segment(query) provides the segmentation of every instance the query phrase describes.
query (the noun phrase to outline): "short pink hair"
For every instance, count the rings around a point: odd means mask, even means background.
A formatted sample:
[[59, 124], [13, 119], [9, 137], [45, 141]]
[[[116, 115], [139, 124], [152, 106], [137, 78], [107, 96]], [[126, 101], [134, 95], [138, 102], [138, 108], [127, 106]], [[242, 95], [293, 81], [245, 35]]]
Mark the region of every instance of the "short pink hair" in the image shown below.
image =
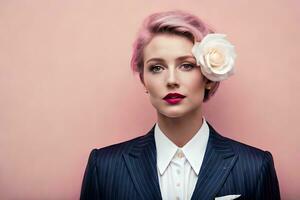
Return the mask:
[[[210, 33], [214, 33], [213, 29], [206, 24], [199, 18], [189, 13], [182, 11], [174, 11], [160, 12], [149, 15], [144, 21], [138, 33], [138, 35], [133, 45], [133, 52], [131, 60], [131, 67], [134, 73], [138, 71], [141, 82], [144, 84], [143, 74], [144, 70], [144, 64], [143, 51], [145, 47], [151, 40], [156, 34], [165, 33], [178, 35], [184, 37], [188, 39], [194, 43], [195, 41], [200, 42], [206, 35]], [[215, 82], [214, 86], [209, 90], [205, 89], [204, 102], [208, 100], [216, 91], [219, 86], [220, 82]]]

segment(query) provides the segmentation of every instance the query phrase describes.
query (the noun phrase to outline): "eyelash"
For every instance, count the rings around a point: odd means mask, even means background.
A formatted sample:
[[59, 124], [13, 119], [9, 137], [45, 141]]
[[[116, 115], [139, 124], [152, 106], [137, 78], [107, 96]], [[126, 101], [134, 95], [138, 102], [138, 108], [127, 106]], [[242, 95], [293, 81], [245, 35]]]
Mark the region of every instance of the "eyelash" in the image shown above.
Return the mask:
[[[151, 71], [153, 73], [160, 73], [158, 72], [153, 69], [162, 68], [162, 66], [160, 65], [151, 65], [149, 69], [149, 71]], [[190, 68], [184, 71], [188, 71], [194, 68], [196, 66], [194, 64], [186, 63], [185, 63], [180, 66], [189, 66]]]

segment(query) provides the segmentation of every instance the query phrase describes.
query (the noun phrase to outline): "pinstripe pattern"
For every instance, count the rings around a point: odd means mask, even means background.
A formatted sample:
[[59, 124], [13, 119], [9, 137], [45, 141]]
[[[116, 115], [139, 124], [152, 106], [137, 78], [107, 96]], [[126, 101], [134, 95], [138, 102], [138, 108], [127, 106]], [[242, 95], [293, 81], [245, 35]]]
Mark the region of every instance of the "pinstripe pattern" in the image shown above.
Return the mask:
[[[208, 122], [210, 130], [210, 135], [205, 155], [194, 192], [193, 191], [192, 200], [210, 200], [216, 197], [234, 194], [242, 194], [239, 199], [256, 200], [275, 200], [280, 199], [279, 187], [271, 153], [246, 145], [224, 137], [218, 134]], [[160, 191], [156, 168], [156, 152], [154, 136], [154, 126], [146, 135], [135, 138], [131, 140], [99, 149], [95, 149], [91, 152], [86, 169], [83, 180], [80, 199], [85, 200], [103, 199], [104, 200], [158, 200], [162, 198]]]

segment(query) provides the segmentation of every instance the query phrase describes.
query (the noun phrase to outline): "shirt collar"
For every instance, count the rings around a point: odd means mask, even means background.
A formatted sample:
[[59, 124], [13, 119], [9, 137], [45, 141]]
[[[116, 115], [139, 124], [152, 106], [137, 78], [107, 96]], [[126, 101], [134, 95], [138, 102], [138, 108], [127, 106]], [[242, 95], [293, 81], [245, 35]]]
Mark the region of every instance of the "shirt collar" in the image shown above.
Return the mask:
[[200, 168], [202, 164], [209, 136], [209, 128], [206, 121], [203, 116], [203, 123], [201, 127], [188, 143], [186, 143], [183, 147], [179, 147], [175, 144], [162, 132], [157, 123], [155, 125], [154, 133], [155, 141], [157, 152], [157, 164], [160, 174], [162, 175], [168, 166], [178, 149], [182, 150], [186, 158], [196, 174], [198, 175]]

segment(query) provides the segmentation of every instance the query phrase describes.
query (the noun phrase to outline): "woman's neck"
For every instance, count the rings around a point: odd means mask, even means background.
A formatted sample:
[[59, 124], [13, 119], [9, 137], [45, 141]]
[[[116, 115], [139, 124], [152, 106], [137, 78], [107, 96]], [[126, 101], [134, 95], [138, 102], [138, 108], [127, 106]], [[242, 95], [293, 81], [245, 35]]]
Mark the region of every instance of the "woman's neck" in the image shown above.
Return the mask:
[[161, 130], [171, 141], [177, 145], [177, 146], [182, 147], [194, 136], [201, 127], [203, 122], [202, 113], [202, 109], [201, 109], [194, 112], [178, 118], [171, 118], [161, 114], [161, 113], [157, 112], [158, 120], [157, 119], [158, 125]]

